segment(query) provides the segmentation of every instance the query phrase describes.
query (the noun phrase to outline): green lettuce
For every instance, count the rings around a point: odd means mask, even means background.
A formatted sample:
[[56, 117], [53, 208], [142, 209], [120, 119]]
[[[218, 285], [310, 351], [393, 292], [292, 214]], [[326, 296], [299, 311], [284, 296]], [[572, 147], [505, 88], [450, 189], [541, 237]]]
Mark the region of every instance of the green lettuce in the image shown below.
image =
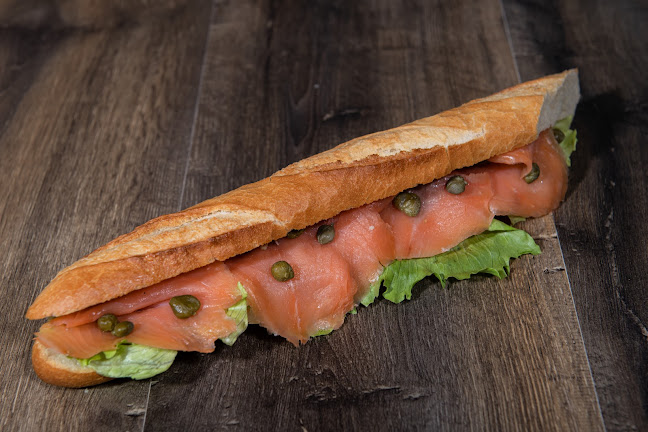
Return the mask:
[[165, 371], [170, 367], [176, 357], [177, 351], [157, 348], [122, 341], [118, 345], [115, 350], [105, 351], [87, 359], [78, 359], [80, 364], [91, 368], [100, 375], [113, 378], [130, 378], [138, 380], [149, 378]]
[[518, 223], [526, 221], [526, 218], [517, 216], [509, 215], [508, 218], [509, 216], [510, 223], [512, 226], [517, 224]]
[[237, 329], [229, 335], [220, 340], [231, 347], [237, 339], [246, 329], [248, 325], [247, 304], [247, 294], [245, 289], [239, 281], [238, 286], [237, 286], [241, 294], [242, 299], [234, 305], [227, 309], [226, 315], [236, 320], [237, 325]]
[[431, 257], [395, 261], [385, 268], [379, 279], [371, 285], [369, 292], [361, 302], [365, 306], [371, 303], [379, 294], [381, 286], [385, 287], [383, 297], [395, 303], [399, 303], [405, 299], [410, 299], [414, 285], [423, 278], [433, 275], [437, 277], [445, 287], [445, 282], [451, 277], [460, 280], [469, 278], [472, 274], [483, 273], [489, 274], [502, 278], [508, 276], [510, 269], [509, 264], [511, 258], [516, 258], [524, 254], [531, 254], [536, 255], [540, 253], [540, 249], [529, 234], [524, 231], [512, 227], [498, 220], [493, 220], [489, 228], [482, 233], [468, 238], [447, 252]]
[[[370, 287], [368, 291], [365, 295], [359, 302], [364, 306], [368, 306], [373, 303], [380, 293], [381, 281], [380, 276], [379, 279], [370, 285]], [[383, 272], [384, 274], [384, 269]]]
[[318, 331], [311, 335], [311, 337], [313, 337], [324, 336], [329, 334], [334, 330], [331, 328], [327, 328], [329, 329], [322, 329]]
[[554, 126], [555, 129], [559, 129], [564, 135], [564, 138], [559, 144], [565, 156], [566, 160], [567, 166], [571, 166], [570, 157], [571, 153], [576, 150], [577, 138], [577, 134], [576, 130], [569, 129], [573, 118], [572, 116], [569, 116], [557, 122]]

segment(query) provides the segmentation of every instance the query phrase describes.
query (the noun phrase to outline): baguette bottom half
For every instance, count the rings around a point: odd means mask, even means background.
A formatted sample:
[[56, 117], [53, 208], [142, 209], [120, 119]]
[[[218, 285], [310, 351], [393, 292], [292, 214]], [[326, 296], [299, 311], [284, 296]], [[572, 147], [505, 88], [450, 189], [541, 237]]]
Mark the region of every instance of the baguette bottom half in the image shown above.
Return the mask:
[[32, 351], [32, 362], [34, 370], [41, 380], [53, 385], [74, 388], [78, 388], [87, 387], [100, 384], [112, 380], [112, 378], [99, 375], [91, 368], [79, 365], [77, 361], [46, 347], [38, 341], [35, 341]]

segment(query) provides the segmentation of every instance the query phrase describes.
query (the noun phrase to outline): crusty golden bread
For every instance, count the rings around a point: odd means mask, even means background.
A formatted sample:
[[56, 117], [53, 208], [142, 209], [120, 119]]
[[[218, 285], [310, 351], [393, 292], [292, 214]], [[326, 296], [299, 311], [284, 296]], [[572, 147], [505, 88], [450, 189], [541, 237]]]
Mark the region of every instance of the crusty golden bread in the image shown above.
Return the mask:
[[99, 375], [90, 368], [82, 366], [76, 361], [46, 347], [36, 340], [32, 350], [32, 362], [34, 370], [39, 377], [47, 383], [59, 386], [75, 388], [84, 387], [100, 384], [112, 379]]
[[457, 169], [474, 164], [532, 142], [540, 132], [558, 120], [574, 113], [579, 94], [577, 70], [568, 71], [521, 84], [488, 97], [469, 102], [457, 108], [392, 129], [358, 138], [291, 165], [265, 179], [203, 202], [181, 212], [158, 217], [101, 247], [60, 272], [35, 301], [26, 314], [27, 318], [34, 319], [64, 315], [115, 298], [218, 260], [224, 260], [285, 236], [288, 231], [308, 226], [347, 210], [390, 196], [419, 184], [428, 183]]

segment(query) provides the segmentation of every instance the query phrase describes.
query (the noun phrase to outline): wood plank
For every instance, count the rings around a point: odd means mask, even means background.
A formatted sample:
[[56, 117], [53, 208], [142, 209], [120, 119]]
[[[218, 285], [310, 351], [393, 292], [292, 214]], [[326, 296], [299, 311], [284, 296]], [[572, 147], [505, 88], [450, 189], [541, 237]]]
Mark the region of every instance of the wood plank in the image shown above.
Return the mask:
[[[453, 284], [446, 290], [428, 280], [420, 284], [413, 301], [397, 306], [382, 300], [350, 317], [340, 330], [298, 348], [255, 327], [250, 328], [232, 348], [219, 346], [213, 355], [181, 354], [170, 372], [159, 376], [151, 390], [146, 429], [323, 430], [371, 429], [384, 430], [490, 429], [497, 430], [602, 430], [602, 424], [566, 277], [551, 216], [525, 224], [543, 246], [544, 255], [515, 262], [512, 278], [502, 281], [484, 277]], [[413, 120], [518, 82], [497, 2], [408, 2], [406, 7], [388, 1], [346, 2], [219, 2], [212, 17], [200, 103], [183, 203], [188, 205], [267, 175], [289, 163], [353, 137]]]
[[113, 28], [128, 23], [150, 23], [177, 13], [182, 13], [182, 9], [190, 4], [192, 0], [163, 0], [152, 2], [145, 0], [114, 1], [62, 0], [0, 0], [0, 26], [7, 28], [35, 29], [54, 28], [60, 29], [83, 28], [88, 30]]
[[[202, 1], [172, 17], [145, 26], [131, 25], [97, 32], [69, 31], [57, 33], [5, 30], [10, 37], [2, 69], [11, 71], [15, 64], [22, 64], [25, 73], [3, 75], [2, 81], [10, 90], [0, 100], [3, 129], [0, 138], [0, 243], [2, 250], [0, 284], [5, 301], [0, 303], [0, 332], [3, 336], [0, 354], [1, 381], [0, 430], [45, 430], [142, 429], [149, 388], [149, 382], [117, 382], [85, 390], [70, 390], [50, 386], [37, 379], [29, 363], [32, 335], [41, 323], [25, 321], [22, 317], [35, 296], [57, 271], [105, 242], [156, 215], [177, 210], [190, 139], [208, 20], [202, 12], [210, 4]], [[39, 40], [55, 40], [39, 47]]]
[[617, 2], [595, 1], [546, 2], [505, 2], [515, 52], [523, 79], [569, 67], [579, 67], [583, 97], [575, 118], [575, 125], [579, 135], [579, 148], [573, 159], [569, 198], [556, 213], [556, 221], [574, 298], [606, 427], [610, 430], [648, 430], [646, 359], [648, 355], [648, 300], [646, 268], [648, 264], [647, 231], [643, 216], [648, 206], [648, 181], [644, 168], [648, 162], [645, 139], [648, 134], [648, 85], [645, 72], [648, 68], [648, 8], [642, 2], [623, 0]]

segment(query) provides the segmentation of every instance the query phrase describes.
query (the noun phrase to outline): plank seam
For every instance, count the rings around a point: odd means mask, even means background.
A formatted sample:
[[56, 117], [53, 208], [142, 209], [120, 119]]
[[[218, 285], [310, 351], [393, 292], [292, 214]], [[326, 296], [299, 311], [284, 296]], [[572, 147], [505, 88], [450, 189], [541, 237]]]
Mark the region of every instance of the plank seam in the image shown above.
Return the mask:
[[[586, 361], [590, 378], [592, 383], [600, 420], [604, 429], [606, 429], [605, 421], [603, 416], [597, 387], [594, 378], [591, 364], [584, 338], [579, 316], [577, 311], [570, 279], [567, 267], [565, 262], [563, 250], [559, 235], [557, 229], [554, 215], [550, 214], [554, 231], [556, 235], [561, 256], [562, 264], [568, 284], [573, 309], [577, 324], [582, 347], [585, 354]], [[502, 0], [499, 1], [504, 29], [512, 58], [517, 80], [520, 84], [522, 81], [515, 52], [506, 11]]]
[[145, 405], [143, 421], [142, 422], [142, 432], [144, 432], [146, 423], [146, 420], [148, 412], [149, 401], [151, 392], [151, 389], [153, 385], [153, 381], [149, 381], [148, 386], [147, 396]]
[[588, 370], [593, 387], [596, 402], [601, 423], [605, 431], [607, 429], [603, 415], [595, 379], [593, 375], [592, 368], [586, 345], [584, 339], [582, 328], [579, 317], [574, 298], [574, 294], [572, 288], [568, 270], [565, 262], [563, 250], [561, 243], [559, 234], [556, 227], [555, 218], [552, 212], [551, 218], [558, 243], [558, 247], [560, 251], [564, 270], [567, 281], [575, 317], [577, 322], [579, 335], [580, 335], [582, 348], [585, 354]]
[[13, 401], [11, 411], [12, 415], [14, 413], [16, 402], [18, 398], [18, 395], [21, 389], [23, 376], [21, 374], [19, 381], [15, 395]]
[[510, 29], [508, 21], [503, 2], [503, 0], [499, 0], [504, 29], [507, 40], [512, 58], [518, 84], [522, 82], [513, 45]]
[[[199, 110], [203, 84], [206, 67], [206, 59], [210, 37], [211, 26], [214, 10], [213, 1], [211, 1], [209, 14], [210, 16], [205, 37], [205, 42], [201, 58], [201, 62], [198, 85], [194, 107], [189, 143], [181, 187], [181, 191], [178, 204], [178, 211], [182, 210], [187, 179], [194, 139]], [[151, 391], [153, 385], [153, 381], [149, 381], [146, 401], [144, 409], [144, 415], [142, 423], [141, 432], [145, 431]]]
[[184, 171], [182, 180], [180, 197], [178, 202], [177, 211], [183, 210], [183, 202], [185, 193], [186, 185], [191, 158], [191, 154], [195, 137], [196, 126], [200, 109], [200, 103], [204, 78], [206, 70], [206, 60], [210, 38], [211, 26], [213, 19], [214, 10], [213, 1], [210, 1], [210, 17], [206, 34], [206, 38], [202, 54], [200, 71], [196, 99], [194, 109], [190, 135], [190, 139]]

